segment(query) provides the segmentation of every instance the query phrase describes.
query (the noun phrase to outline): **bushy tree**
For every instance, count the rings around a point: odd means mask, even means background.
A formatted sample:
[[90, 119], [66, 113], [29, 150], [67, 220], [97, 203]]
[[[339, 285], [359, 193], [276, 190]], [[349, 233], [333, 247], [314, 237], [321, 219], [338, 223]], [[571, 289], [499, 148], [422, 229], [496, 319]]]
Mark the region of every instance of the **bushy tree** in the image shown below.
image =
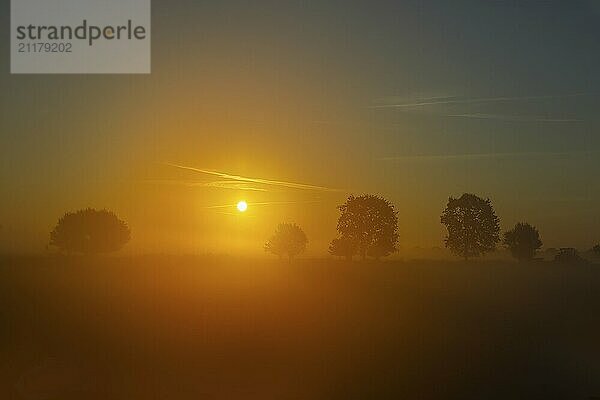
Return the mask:
[[296, 256], [303, 253], [306, 249], [308, 242], [307, 236], [299, 226], [293, 223], [282, 223], [277, 226], [275, 233], [266, 243], [264, 247], [265, 251], [280, 256], [287, 256], [290, 260]]
[[396, 251], [396, 244], [398, 240], [398, 222], [397, 213], [391, 203], [383, 198], [372, 195], [363, 195], [357, 197], [350, 195], [346, 202], [338, 207], [341, 213], [337, 226], [341, 242], [335, 242], [338, 247], [344, 247], [346, 251], [352, 249], [352, 254], [358, 253], [364, 260], [368, 254], [377, 258], [388, 255]]
[[350, 239], [343, 237], [333, 239], [329, 247], [329, 253], [334, 256], [344, 257], [348, 260], [351, 260], [356, 251], [357, 246]]
[[124, 246], [130, 239], [130, 230], [125, 222], [119, 219], [113, 212], [105, 210], [97, 210], [89, 208], [84, 210], [80, 210], [73, 213], [67, 213], [60, 218], [56, 226], [50, 235], [50, 245], [57, 247], [61, 252], [72, 253], [95, 254], [114, 252], [118, 250]]
[[593, 253], [599, 256], [600, 256], [600, 244], [596, 244], [592, 249]]
[[374, 258], [375, 260], [379, 260], [382, 257], [386, 257], [397, 251], [396, 245], [388, 242], [390, 241], [382, 240], [377, 242], [368, 248], [367, 252], [367, 256]]
[[459, 198], [450, 197], [446, 208], [441, 215], [441, 223], [446, 226], [448, 233], [445, 240], [445, 245], [455, 254], [465, 258], [466, 261], [471, 257], [477, 257], [495, 249], [497, 244], [500, 240], [500, 234], [499, 219], [496, 215], [490, 200], [481, 198], [473, 194], [469, 194], [465, 193]]
[[503, 242], [511, 252], [512, 256], [520, 261], [533, 259], [537, 250], [541, 248], [543, 244], [538, 231], [535, 227], [527, 223], [517, 223], [512, 229], [504, 233], [504, 238]]

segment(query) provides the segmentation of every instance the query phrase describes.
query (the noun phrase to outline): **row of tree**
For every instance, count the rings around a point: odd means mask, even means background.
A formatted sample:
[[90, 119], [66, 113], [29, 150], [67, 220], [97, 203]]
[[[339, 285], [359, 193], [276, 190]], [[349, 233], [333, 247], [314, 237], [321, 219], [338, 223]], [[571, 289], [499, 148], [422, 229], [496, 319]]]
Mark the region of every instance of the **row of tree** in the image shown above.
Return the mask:
[[[393, 204], [381, 197], [373, 195], [351, 196], [338, 209], [340, 213], [337, 224], [338, 237], [333, 239], [329, 247], [330, 254], [348, 259], [359, 256], [363, 259], [370, 257], [377, 259], [387, 256], [397, 251], [397, 245], [399, 237], [397, 212]], [[473, 194], [464, 193], [460, 198], [449, 197], [447, 207], [443, 210], [440, 220], [447, 230], [445, 245], [450, 251], [466, 260], [495, 250], [500, 241], [500, 221], [489, 199], [483, 199]], [[503, 234], [503, 243], [511, 252], [514, 257], [520, 260], [529, 260], [535, 257], [536, 251], [543, 246], [538, 230], [528, 223], [520, 222]], [[306, 235], [297, 224], [279, 224], [275, 233], [265, 245], [265, 251], [281, 256], [293, 257], [305, 251], [308, 241]]]
[[[337, 224], [338, 237], [334, 238], [329, 247], [329, 254], [350, 259], [358, 255], [363, 259], [370, 257], [378, 259], [396, 252], [399, 237], [397, 212], [393, 204], [381, 197], [373, 195], [351, 196], [338, 209], [340, 213]], [[446, 207], [443, 211], [440, 220], [447, 230], [445, 245], [451, 252], [467, 260], [495, 250], [501, 241], [500, 228], [500, 220], [496, 214], [490, 200], [467, 193], [458, 198], [450, 197]], [[50, 245], [68, 253], [106, 253], [118, 250], [130, 240], [130, 228], [112, 212], [105, 210], [88, 209], [67, 213], [60, 219], [51, 234]], [[291, 223], [284, 223], [279, 225], [264, 247], [267, 252], [283, 257], [292, 258], [305, 252], [308, 242], [307, 236], [298, 225]], [[521, 222], [503, 234], [502, 242], [518, 260], [529, 260], [535, 257], [536, 251], [542, 247], [539, 231], [529, 223]], [[600, 245], [596, 245], [593, 252], [600, 254]]]

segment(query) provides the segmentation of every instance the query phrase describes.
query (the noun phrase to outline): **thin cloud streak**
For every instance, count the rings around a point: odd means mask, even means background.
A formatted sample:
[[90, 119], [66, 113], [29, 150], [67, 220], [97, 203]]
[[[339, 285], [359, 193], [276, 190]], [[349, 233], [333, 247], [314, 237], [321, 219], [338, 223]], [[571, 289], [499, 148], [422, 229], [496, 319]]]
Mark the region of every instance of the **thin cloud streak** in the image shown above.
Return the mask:
[[418, 97], [414, 96], [412, 97], [391, 96], [375, 99], [372, 101], [376, 103], [381, 103], [394, 101], [396, 103], [424, 103], [444, 101], [449, 101], [461, 98], [460, 96], [450, 95], [438, 95], [440, 96], [422, 97]]
[[556, 95], [533, 96], [511, 97], [501, 97], [479, 98], [471, 98], [455, 99], [451, 98], [439, 100], [423, 101], [410, 103], [398, 104], [378, 105], [370, 106], [371, 109], [385, 109], [394, 108], [398, 109], [405, 108], [414, 108], [438, 105], [463, 104], [477, 104], [486, 103], [509, 102], [539, 100], [565, 98], [578, 97], [592, 95], [592, 93], [574, 93], [576, 94]]
[[[306, 201], [284, 201], [262, 202], [251, 202], [247, 203], [249, 207], [255, 206], [278, 205], [306, 204], [309, 203], [321, 203], [321, 200], [310, 200]], [[207, 206], [204, 208], [210, 209], [233, 208], [237, 206], [237, 202], [236, 204], [229, 204], [217, 205]]]
[[[240, 213], [233, 213], [229, 212], [217, 211], [218, 214], [221, 214], [230, 216], [239, 217], [240, 215]], [[245, 214], [244, 217], [245, 218], [254, 218], [257, 216]]]
[[337, 189], [320, 186], [286, 181], [273, 180], [269, 179], [247, 177], [228, 173], [202, 169], [186, 166], [168, 163], [166, 165], [177, 168], [209, 175], [217, 176], [225, 179], [233, 181], [253, 183], [255, 184], [290, 188], [294, 189], [319, 191], [334, 192], [341, 190]]
[[508, 158], [531, 157], [552, 157], [561, 156], [584, 155], [591, 155], [598, 152], [593, 151], [574, 151], [570, 152], [516, 152], [492, 153], [453, 154], [429, 155], [408, 155], [404, 156], [382, 157], [377, 159], [381, 161], [405, 161], [438, 160], [454, 160], [477, 159]]
[[265, 192], [269, 192], [269, 190], [262, 188], [249, 186], [245, 183], [237, 181], [223, 181], [203, 182], [199, 182], [180, 180], [145, 180], [144, 183], [154, 184], [161, 185], [175, 185], [191, 187], [198, 187], [217, 188], [222, 189], [241, 190], [256, 191]]
[[491, 120], [500, 121], [513, 122], [556, 123], [575, 123], [584, 122], [584, 120], [578, 119], [561, 119], [542, 117], [511, 116], [507, 115], [485, 114], [454, 114], [452, 115], [446, 115], [446, 117], [453, 118], [477, 119], [480, 120]]
[[258, 191], [261, 192], [268, 192], [269, 190], [262, 188], [257, 187], [249, 186], [247, 184], [235, 181], [217, 181], [211, 182], [204, 186], [208, 187], [238, 190]]

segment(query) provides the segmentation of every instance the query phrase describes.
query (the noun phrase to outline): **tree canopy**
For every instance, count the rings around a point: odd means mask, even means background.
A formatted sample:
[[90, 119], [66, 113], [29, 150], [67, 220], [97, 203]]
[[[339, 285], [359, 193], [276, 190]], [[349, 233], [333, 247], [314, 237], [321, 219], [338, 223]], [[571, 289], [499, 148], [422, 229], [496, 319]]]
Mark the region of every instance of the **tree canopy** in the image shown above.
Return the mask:
[[398, 222], [397, 213], [391, 203], [385, 199], [374, 195], [364, 195], [356, 197], [352, 195], [338, 208], [341, 214], [338, 219], [337, 230], [341, 236], [330, 243], [330, 252], [335, 255], [342, 255], [349, 258], [358, 253], [364, 260], [367, 255], [377, 258], [387, 256], [396, 251], [396, 244], [398, 240]]
[[541, 248], [543, 244], [538, 231], [535, 227], [527, 223], [523, 223], [519, 222], [512, 229], [504, 233], [504, 237], [503, 242], [508, 248], [510, 250], [513, 257], [519, 260], [529, 260], [533, 259], [537, 250]]
[[331, 243], [329, 247], [329, 253], [334, 256], [344, 257], [349, 260], [356, 252], [357, 247], [355, 243], [351, 242], [348, 238], [341, 237], [339, 238], [334, 238]]
[[287, 256], [290, 260], [296, 256], [303, 253], [306, 249], [308, 242], [307, 236], [301, 228], [296, 223], [282, 223], [277, 226], [275, 233], [266, 243], [264, 247], [265, 251], [280, 256]]
[[446, 226], [448, 233], [445, 240], [445, 245], [455, 254], [465, 258], [476, 257], [484, 254], [487, 252], [495, 250], [497, 244], [500, 240], [500, 234], [499, 219], [496, 215], [490, 200], [481, 198], [473, 194], [469, 194], [465, 193], [459, 198], [450, 197], [446, 208], [441, 215], [441, 223]]
[[66, 213], [60, 218], [56, 226], [50, 235], [50, 245], [57, 247], [60, 251], [70, 253], [96, 254], [113, 252], [122, 248], [130, 239], [130, 230], [126, 223], [118, 218], [113, 212], [106, 210], [97, 210], [89, 208], [84, 210], [80, 210], [73, 213]]

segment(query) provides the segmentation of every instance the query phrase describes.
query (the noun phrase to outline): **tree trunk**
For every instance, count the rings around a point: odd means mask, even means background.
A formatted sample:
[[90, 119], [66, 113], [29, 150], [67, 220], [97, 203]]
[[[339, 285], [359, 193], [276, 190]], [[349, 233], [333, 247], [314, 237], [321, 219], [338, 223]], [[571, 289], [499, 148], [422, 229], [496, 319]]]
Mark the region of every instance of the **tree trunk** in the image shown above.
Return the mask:
[[464, 250], [464, 256], [465, 262], [468, 262], [469, 255], [468, 251], [469, 247], [469, 237], [468, 232], [465, 239]]

